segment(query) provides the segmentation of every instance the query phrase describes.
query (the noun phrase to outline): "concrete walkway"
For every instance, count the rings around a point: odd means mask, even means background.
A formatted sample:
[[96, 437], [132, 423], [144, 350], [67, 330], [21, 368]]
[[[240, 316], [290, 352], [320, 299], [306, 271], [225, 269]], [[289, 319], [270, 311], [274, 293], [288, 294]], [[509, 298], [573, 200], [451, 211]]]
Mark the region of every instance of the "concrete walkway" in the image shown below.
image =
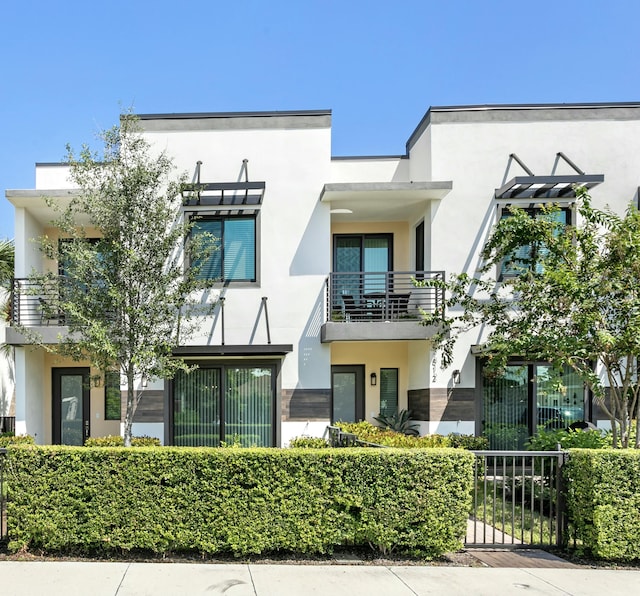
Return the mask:
[[267, 596], [348, 596], [361, 595], [366, 596], [479, 595], [496, 596], [522, 593], [533, 594], [595, 596], [637, 594], [640, 583], [640, 570], [529, 568], [502, 568], [434, 566], [313, 565], [172, 563], [0, 561], [0, 593], [15, 596], [74, 596], [186, 595]]

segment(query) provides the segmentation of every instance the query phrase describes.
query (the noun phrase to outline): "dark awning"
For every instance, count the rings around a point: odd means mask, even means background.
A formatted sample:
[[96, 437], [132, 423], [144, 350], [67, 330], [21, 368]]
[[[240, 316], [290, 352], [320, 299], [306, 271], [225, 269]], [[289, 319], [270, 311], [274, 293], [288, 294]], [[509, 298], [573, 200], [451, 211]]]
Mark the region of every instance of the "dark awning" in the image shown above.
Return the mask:
[[233, 356], [251, 356], [255, 357], [264, 356], [283, 356], [293, 351], [293, 344], [267, 344], [265, 345], [233, 345], [181, 346], [173, 349], [172, 354], [181, 358], [192, 357]]
[[604, 175], [600, 174], [595, 175], [577, 174], [566, 175], [528, 176], [518, 176], [510, 180], [495, 192], [495, 199], [526, 199], [536, 200], [550, 199], [554, 200], [572, 198], [576, 197], [574, 185], [585, 187], [589, 189], [604, 181]]
[[184, 206], [218, 206], [228, 208], [239, 208], [245, 206], [260, 206], [262, 202], [266, 186], [265, 181], [247, 182], [223, 182], [183, 184], [181, 190]]

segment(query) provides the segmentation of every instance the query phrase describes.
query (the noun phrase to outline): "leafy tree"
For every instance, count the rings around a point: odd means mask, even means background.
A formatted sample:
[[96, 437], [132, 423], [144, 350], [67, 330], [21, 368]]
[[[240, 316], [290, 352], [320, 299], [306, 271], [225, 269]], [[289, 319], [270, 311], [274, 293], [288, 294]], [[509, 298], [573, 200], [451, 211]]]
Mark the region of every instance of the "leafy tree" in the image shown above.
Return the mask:
[[0, 286], [8, 290], [10, 289], [10, 284], [14, 274], [14, 245], [12, 240], [4, 239], [6, 240], [0, 240]]
[[182, 178], [174, 175], [172, 162], [164, 153], [154, 154], [142, 136], [134, 115], [123, 114], [119, 125], [100, 134], [103, 147], [99, 153], [84, 145], [78, 155], [67, 147], [71, 181], [78, 187], [67, 207], [58, 209], [59, 217], [52, 223], [61, 231], [62, 239], [41, 238], [41, 248], [48, 257], [58, 262], [59, 271], [33, 276], [45, 288], [46, 308], [58, 314], [70, 332], [56, 345], [43, 345], [42, 338], [36, 339], [44, 348], [80, 360], [88, 359], [102, 371], [117, 371], [126, 378], [127, 394], [124, 422], [124, 442], [127, 447], [131, 444], [133, 417], [141, 396], [140, 379], [170, 378], [179, 370], [189, 369], [184, 361], [172, 355], [172, 348], [193, 334], [197, 318], [212, 307], [201, 304], [196, 266], [185, 267], [185, 259], [202, 260], [212, 243], [206, 238], [186, 243], [190, 228], [189, 222], [180, 217], [180, 194]]
[[[630, 446], [630, 437], [635, 434], [635, 447], [640, 447], [640, 433], [630, 433], [633, 420], [640, 425], [640, 386], [638, 371], [640, 352], [640, 215], [634, 206], [629, 206], [624, 215], [593, 208], [586, 190], [577, 188], [579, 225], [565, 227], [556, 215], [560, 208], [553, 205], [543, 207], [541, 216], [534, 218], [521, 209], [513, 209], [510, 217], [504, 218], [497, 224], [482, 252], [484, 264], [478, 276], [454, 275], [444, 282], [420, 281], [415, 283], [443, 287], [446, 292], [446, 314], [425, 314], [424, 324], [440, 324], [440, 331], [433, 340], [442, 351], [442, 365], [446, 367], [452, 362], [454, 344], [461, 334], [482, 325], [488, 330], [485, 347], [489, 370], [498, 372], [505, 366], [510, 355], [549, 361], [557, 371], [568, 365], [582, 377], [611, 421], [613, 445]], [[505, 262], [516, 274], [496, 283], [495, 273]], [[555, 380], [562, 389], [560, 376]]]
[[[12, 240], [0, 240], [0, 309], [3, 322], [9, 320], [11, 307], [10, 300], [11, 283], [14, 275], [14, 245]], [[14, 384], [13, 351], [12, 347], [7, 344], [0, 344], [0, 417], [8, 411], [13, 394]]]

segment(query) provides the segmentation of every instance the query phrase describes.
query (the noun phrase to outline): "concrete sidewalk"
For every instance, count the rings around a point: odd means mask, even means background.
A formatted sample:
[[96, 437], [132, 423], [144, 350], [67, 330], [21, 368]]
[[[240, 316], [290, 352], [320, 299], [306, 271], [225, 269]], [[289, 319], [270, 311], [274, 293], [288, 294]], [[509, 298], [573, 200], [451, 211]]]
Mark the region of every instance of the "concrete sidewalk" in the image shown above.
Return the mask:
[[637, 594], [640, 583], [640, 570], [523, 568], [495, 568], [436, 566], [308, 565], [248, 564], [209, 564], [110, 562], [26, 562], [0, 561], [0, 593], [15, 596], [70, 596], [77, 595], [104, 596], [157, 595], [296, 596], [316, 595], [411, 596], [432, 594], [447, 595], [511, 595], [520, 593], [558, 595], [601, 596], [605, 594]]

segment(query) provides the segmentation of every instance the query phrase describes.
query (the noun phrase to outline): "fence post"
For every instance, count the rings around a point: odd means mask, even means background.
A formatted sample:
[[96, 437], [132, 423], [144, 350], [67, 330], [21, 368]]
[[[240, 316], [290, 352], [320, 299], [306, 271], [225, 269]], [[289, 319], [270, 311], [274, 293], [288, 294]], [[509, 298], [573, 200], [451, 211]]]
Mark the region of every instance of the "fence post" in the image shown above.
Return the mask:
[[570, 454], [566, 451], [562, 451], [558, 456], [558, 470], [556, 482], [556, 493], [558, 496], [557, 506], [558, 510], [557, 533], [556, 539], [558, 545], [565, 549], [568, 547], [568, 518], [566, 492], [567, 488], [567, 483], [564, 474], [564, 466], [568, 460]]
[[6, 520], [6, 503], [4, 481], [5, 460], [6, 460], [7, 448], [0, 448], [0, 540], [6, 539], [8, 534]]

